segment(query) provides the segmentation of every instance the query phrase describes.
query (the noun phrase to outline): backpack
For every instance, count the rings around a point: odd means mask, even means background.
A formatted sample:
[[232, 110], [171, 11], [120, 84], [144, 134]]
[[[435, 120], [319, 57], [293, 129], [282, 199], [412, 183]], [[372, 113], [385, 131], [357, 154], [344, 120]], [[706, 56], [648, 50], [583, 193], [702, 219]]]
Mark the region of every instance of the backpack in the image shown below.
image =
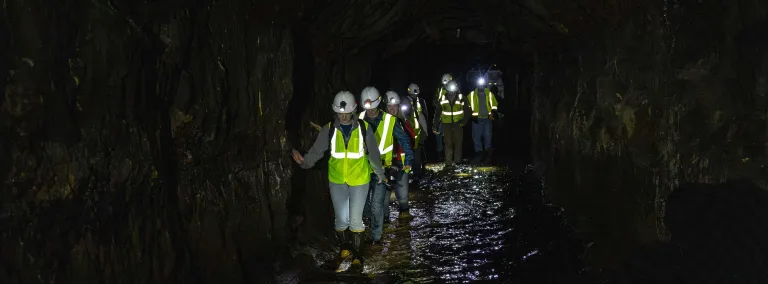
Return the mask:
[[398, 118], [398, 122], [400, 123], [402, 127], [408, 135], [410, 139], [411, 145], [412, 148], [416, 140], [415, 139], [416, 135], [415, 130], [407, 120], [400, 118]]
[[[413, 145], [415, 145], [415, 131], [412, 127], [408, 121], [400, 118], [396, 121], [400, 124], [408, 136], [409, 137], [409, 141], [411, 144], [412, 149], [416, 150], [415, 149]], [[393, 159], [400, 160], [400, 154], [404, 152], [403, 148], [398, 144], [396, 142], [395, 147], [396, 154], [394, 156], [393, 154]], [[400, 161], [403, 162], [405, 161]]]
[[[366, 142], [367, 132], [366, 125], [362, 119], [358, 119], [358, 123], [359, 127], [362, 132], [365, 155], [367, 156], [369, 154], [367, 146], [367, 140]], [[328, 138], [329, 143], [328, 152], [330, 152], [330, 148], [332, 147], [331, 141], [334, 133], [335, 133], [336, 129], [331, 126], [333, 126], [333, 122], [331, 122], [327, 125], [329, 125]]]

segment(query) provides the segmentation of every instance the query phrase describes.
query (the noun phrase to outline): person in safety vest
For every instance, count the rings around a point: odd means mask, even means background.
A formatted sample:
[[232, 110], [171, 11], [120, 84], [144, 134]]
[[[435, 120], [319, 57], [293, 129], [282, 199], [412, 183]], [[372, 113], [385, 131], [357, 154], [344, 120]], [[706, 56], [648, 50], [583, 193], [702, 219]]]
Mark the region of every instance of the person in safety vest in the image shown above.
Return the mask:
[[423, 148], [429, 132], [425, 117], [428, 117], [427, 105], [423, 98], [418, 97], [420, 90], [418, 84], [411, 83], [408, 88], [407, 102], [403, 102], [403, 104], [406, 108], [401, 111], [407, 116], [406, 119], [416, 132], [416, 141], [413, 147], [415, 152], [413, 173], [418, 179], [423, 175], [425, 168], [425, 160]]
[[[401, 169], [408, 172], [411, 170], [413, 155], [409, 139], [402, 126], [396, 123], [396, 117], [379, 110], [378, 107], [382, 99], [378, 90], [373, 87], [366, 87], [361, 94], [361, 101], [365, 111], [360, 113], [359, 118], [363, 120], [375, 130], [375, 135], [378, 147], [381, 154], [382, 165], [387, 173]], [[384, 220], [389, 218], [384, 215], [384, 207], [388, 205], [389, 196], [387, 192], [386, 184], [371, 182], [369, 192], [369, 205], [365, 208], [370, 208], [372, 240], [373, 244], [380, 244]], [[406, 155], [406, 157], [401, 168], [393, 168], [393, 153], [395, 141], [402, 147]], [[393, 176], [391, 173], [386, 175]]]
[[365, 229], [362, 219], [362, 215], [371, 181], [371, 169], [374, 174], [373, 182], [384, 185], [386, 181], [385, 173], [381, 163], [381, 157], [375, 134], [375, 128], [370, 126], [365, 121], [354, 118], [357, 104], [351, 92], [341, 91], [335, 97], [331, 108], [338, 114], [334, 120], [321, 128], [317, 138], [307, 154], [303, 156], [297, 151], [293, 150], [293, 159], [304, 169], [309, 169], [330, 150], [330, 156], [328, 162], [328, 174], [331, 197], [335, 214], [335, 235], [340, 246], [340, 252], [336, 261], [338, 266], [351, 254], [353, 258], [350, 271], [362, 272], [364, 261], [362, 248], [364, 243], [363, 233]]
[[495, 118], [495, 113], [498, 108], [498, 102], [493, 93], [487, 87], [485, 77], [480, 77], [477, 82], [477, 86], [469, 95], [468, 99], [472, 115], [472, 134], [474, 145], [475, 154], [480, 154], [483, 150], [487, 151], [492, 148], [492, 122]]
[[461, 162], [462, 155], [463, 127], [467, 122], [470, 111], [468, 104], [466, 104], [466, 99], [460, 92], [457, 83], [452, 80], [447, 83], [445, 89], [447, 91], [437, 98], [440, 105], [440, 111], [435, 111], [434, 124], [442, 123], [442, 129], [444, 134], [445, 146], [445, 160], [446, 166], [452, 166]]
[[[433, 105], [436, 110], [435, 115], [437, 115], [438, 111], [441, 107], [439, 99], [442, 96], [447, 92], [445, 87], [449, 81], [453, 80], [451, 73], [444, 73], [441, 78], [441, 84], [436, 93], [434, 97]], [[440, 156], [444, 156], [442, 154], [443, 150], [444, 152], [443, 137], [444, 139], [442, 123], [440, 120], [437, 124], [433, 124], [432, 128], [436, 138], [436, 148], [438, 159], [440, 161]]]
[[[386, 92], [387, 108], [387, 113], [397, 118], [397, 122], [405, 131], [408, 137], [408, 141], [413, 145], [417, 142], [417, 131], [406, 118], [413, 116], [406, 116], [405, 111], [408, 111], [411, 105], [407, 102], [403, 102], [398, 94], [393, 91]], [[394, 175], [388, 177], [389, 182], [394, 184], [395, 194], [398, 200], [399, 218], [410, 218], [408, 201], [409, 181], [409, 173], [404, 170], [397, 170]], [[393, 169], [402, 164], [406, 159], [406, 154], [405, 150], [400, 143], [395, 143], [395, 154], [393, 157]], [[384, 206], [384, 216], [389, 216], [389, 206]], [[415, 156], [414, 161], [418, 158], [418, 152], [414, 151]]]

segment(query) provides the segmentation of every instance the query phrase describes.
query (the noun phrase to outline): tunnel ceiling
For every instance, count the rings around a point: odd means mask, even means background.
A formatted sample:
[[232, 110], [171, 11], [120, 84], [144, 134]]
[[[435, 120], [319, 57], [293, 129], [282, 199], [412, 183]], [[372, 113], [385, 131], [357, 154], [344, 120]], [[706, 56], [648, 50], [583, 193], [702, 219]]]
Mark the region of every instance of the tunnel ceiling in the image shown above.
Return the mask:
[[386, 57], [404, 51], [410, 46], [421, 43], [489, 45], [502, 50], [520, 52], [526, 50], [541, 49], [542, 44], [551, 43], [551, 38], [562, 38], [570, 36], [569, 25], [577, 26], [593, 17], [588, 11], [586, 0], [548, 0], [544, 1], [526, 0], [507, 1], [503, 0], [473, 1], [466, 0], [450, 1], [426, 0], [337, 0], [308, 2], [294, 1], [280, 1], [273, 4], [271, 11], [289, 12], [310, 30], [313, 52], [318, 59], [374, 48]]

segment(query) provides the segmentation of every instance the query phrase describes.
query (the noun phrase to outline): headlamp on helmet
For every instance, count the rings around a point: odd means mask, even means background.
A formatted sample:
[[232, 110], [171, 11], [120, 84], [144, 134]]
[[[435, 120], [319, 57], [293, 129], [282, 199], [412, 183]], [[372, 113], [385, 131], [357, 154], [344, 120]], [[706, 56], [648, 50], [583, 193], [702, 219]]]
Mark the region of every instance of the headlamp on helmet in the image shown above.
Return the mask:
[[457, 90], [457, 86], [456, 83], [451, 81], [451, 83], [450, 81], [447, 85], [448, 92], [449, 91], [453, 92]]
[[480, 87], [481, 86], [485, 85], [486, 81], [485, 82], [485, 78], [481, 77], [479, 79], [478, 77], [477, 83]]

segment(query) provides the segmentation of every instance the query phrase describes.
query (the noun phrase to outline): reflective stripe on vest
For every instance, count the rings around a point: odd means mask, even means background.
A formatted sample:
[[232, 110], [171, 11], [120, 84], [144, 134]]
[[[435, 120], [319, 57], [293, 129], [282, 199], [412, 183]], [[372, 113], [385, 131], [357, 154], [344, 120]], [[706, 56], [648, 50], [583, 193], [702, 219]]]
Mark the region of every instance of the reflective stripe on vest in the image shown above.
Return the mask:
[[457, 102], [452, 107], [446, 95], [440, 96], [440, 101], [442, 113], [441, 120], [444, 123], [451, 123], [460, 121], [463, 117], [464, 112], [463, 111], [464, 102], [460, 100], [462, 100], [462, 94], [458, 94], [458, 98]]
[[420, 127], [420, 125], [418, 121], [418, 113], [419, 115], [422, 111], [422, 108], [420, 102], [418, 98], [416, 98], [416, 110], [418, 111], [412, 111], [413, 115], [413, 122], [414, 128], [417, 133], [417, 137], [418, 135], [418, 131]]
[[331, 156], [328, 162], [329, 165], [328, 174], [329, 181], [336, 184], [342, 184], [346, 183], [350, 186], [358, 186], [370, 183], [370, 166], [367, 158], [365, 154], [364, 143], [364, 136], [359, 126], [353, 129], [349, 139], [348, 146], [345, 146], [343, 135], [340, 129], [336, 129], [331, 126], [329, 131], [334, 131], [330, 144]]
[[[378, 148], [383, 162], [385, 166], [390, 166], [392, 158], [392, 152], [394, 144], [393, 134], [395, 125], [393, 116], [385, 112], [382, 112], [382, 118], [379, 124], [375, 133], [375, 136], [378, 143]], [[365, 112], [361, 112], [359, 116], [361, 120], [365, 118]]]
[[[475, 91], [472, 91], [469, 96], [472, 113], [473, 116], [479, 116], [479, 100], [477, 95]], [[497, 103], [495, 99], [495, 96], [491, 93], [489, 89], [484, 89], [487, 96], [486, 102], [486, 106], [489, 112], [493, 110], [497, 110]]]
[[[419, 138], [424, 136], [420, 135], [422, 130], [419, 122], [418, 115], [422, 113], [422, 107], [419, 99], [417, 96], [416, 101], [416, 111], [412, 111], [412, 115], [407, 118], [407, 120], [414, 128], [414, 141], [416, 141], [415, 145], [411, 145], [413, 149], [418, 149], [420, 142]], [[413, 106], [413, 99], [408, 98], [411, 100], [411, 106]]]

